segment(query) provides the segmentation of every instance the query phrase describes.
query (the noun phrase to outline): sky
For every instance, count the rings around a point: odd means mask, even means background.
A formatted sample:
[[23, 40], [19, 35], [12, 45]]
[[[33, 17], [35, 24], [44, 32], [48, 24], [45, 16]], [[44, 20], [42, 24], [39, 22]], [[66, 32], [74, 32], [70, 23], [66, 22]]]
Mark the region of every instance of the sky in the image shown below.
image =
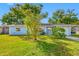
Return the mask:
[[[44, 21], [41, 22], [47, 23], [50, 16], [51, 18], [52, 14], [52, 13], [58, 9], [65, 9], [63, 10], [71, 9], [75, 9], [75, 12], [78, 13], [79, 13], [79, 3], [44, 3], [43, 6], [42, 12], [48, 12], [48, 17], [42, 20]], [[10, 11], [10, 7], [12, 7], [16, 4], [12, 3], [0, 3], [0, 18], [1, 20], [2, 16]], [[0, 25], [2, 23], [0, 20]], [[79, 15], [78, 14], [78, 16], [79, 16]]]

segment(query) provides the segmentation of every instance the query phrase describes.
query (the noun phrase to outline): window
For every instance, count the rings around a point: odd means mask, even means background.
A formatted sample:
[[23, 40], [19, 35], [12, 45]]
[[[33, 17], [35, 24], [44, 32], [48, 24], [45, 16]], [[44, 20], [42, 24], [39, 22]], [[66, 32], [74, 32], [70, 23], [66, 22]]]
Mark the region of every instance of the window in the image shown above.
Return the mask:
[[20, 31], [20, 28], [16, 28], [16, 31]]

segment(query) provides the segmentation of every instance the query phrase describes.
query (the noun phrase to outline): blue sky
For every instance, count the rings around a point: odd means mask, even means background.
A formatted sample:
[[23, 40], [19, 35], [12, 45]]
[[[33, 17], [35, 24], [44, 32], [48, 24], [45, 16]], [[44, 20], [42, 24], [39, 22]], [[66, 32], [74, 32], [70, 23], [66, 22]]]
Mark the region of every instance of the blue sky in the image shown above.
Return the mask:
[[[52, 13], [58, 9], [65, 9], [63, 10], [71, 9], [75, 9], [75, 12], [78, 13], [79, 13], [79, 4], [77, 3], [51, 3], [47, 4], [49, 3], [44, 3], [43, 6], [42, 12], [48, 12], [48, 18], [45, 19], [41, 22], [47, 23], [49, 17], [51, 17]], [[10, 9], [9, 8], [15, 5], [12, 3], [0, 3], [0, 19], [1, 19], [3, 15], [10, 11]], [[1, 21], [0, 23], [1, 25]], [[78, 16], [79, 16], [79, 15], [78, 14]]]

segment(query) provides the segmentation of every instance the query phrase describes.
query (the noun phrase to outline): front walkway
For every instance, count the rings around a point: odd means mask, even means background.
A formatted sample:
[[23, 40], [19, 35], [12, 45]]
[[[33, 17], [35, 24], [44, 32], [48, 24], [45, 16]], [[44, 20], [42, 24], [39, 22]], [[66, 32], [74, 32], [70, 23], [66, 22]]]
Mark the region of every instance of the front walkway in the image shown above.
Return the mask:
[[78, 37], [68, 36], [65, 38], [69, 39], [79, 41], [79, 38]]

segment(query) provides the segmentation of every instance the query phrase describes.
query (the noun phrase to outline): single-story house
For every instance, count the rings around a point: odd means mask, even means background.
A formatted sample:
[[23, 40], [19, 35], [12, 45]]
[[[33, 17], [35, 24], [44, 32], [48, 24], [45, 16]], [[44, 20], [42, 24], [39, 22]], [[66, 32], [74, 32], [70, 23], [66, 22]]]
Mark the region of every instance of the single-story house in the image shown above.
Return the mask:
[[[26, 35], [27, 34], [27, 30], [24, 25], [1, 25], [0, 28], [0, 33], [12, 35]], [[64, 28], [65, 30], [65, 34], [67, 35], [71, 35], [72, 34], [71, 31], [73, 26], [75, 29], [75, 31], [78, 35], [79, 33], [79, 25], [75, 25], [65, 24], [67, 25], [63, 24], [42, 24], [41, 28], [42, 28], [45, 33], [46, 34], [50, 35], [51, 33], [51, 28], [55, 27], [53, 26], [58, 26]]]
[[12, 35], [26, 35], [27, 31], [25, 27], [22, 25], [4, 25], [0, 26], [0, 33]]

